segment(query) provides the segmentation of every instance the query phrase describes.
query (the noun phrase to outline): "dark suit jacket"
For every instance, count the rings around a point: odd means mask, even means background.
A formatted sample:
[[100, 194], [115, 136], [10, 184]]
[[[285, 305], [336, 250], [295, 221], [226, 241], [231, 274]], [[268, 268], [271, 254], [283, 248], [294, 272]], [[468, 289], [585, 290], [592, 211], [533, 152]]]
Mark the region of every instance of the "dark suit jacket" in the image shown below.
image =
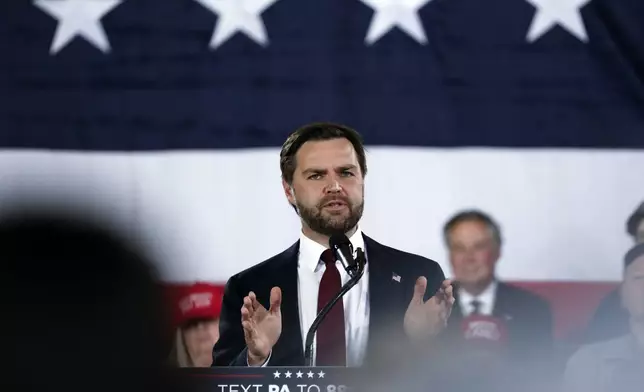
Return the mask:
[[[508, 353], [513, 360], [541, 360], [550, 356], [553, 344], [553, 319], [550, 307], [546, 300], [526, 290], [499, 281], [492, 316], [501, 319], [508, 329]], [[456, 299], [448, 325], [450, 340], [457, 339], [462, 335], [461, 326], [464, 316], [458, 300], [457, 283], [454, 291]]]
[[[299, 241], [283, 252], [230, 278], [226, 286], [220, 320], [220, 338], [213, 350], [213, 366], [246, 366], [247, 351], [241, 324], [241, 309], [244, 297], [251, 291], [255, 292], [260, 303], [268, 309], [271, 287], [278, 286], [282, 291], [282, 333], [272, 352], [269, 366], [304, 366], [303, 340], [308, 331], [302, 331], [300, 325], [298, 299], [298, 263]], [[385, 246], [364, 235], [365, 245], [369, 268], [370, 327], [366, 361], [377, 356], [375, 351], [382, 352], [379, 343], [404, 339], [403, 323], [404, 314], [413, 295], [415, 281], [420, 276], [425, 276], [428, 281], [426, 299], [434, 295], [445, 278], [442, 270], [436, 262], [420, 256], [408, 253]], [[394, 274], [401, 276], [400, 283], [393, 279]], [[392, 328], [378, 328], [392, 325]]]

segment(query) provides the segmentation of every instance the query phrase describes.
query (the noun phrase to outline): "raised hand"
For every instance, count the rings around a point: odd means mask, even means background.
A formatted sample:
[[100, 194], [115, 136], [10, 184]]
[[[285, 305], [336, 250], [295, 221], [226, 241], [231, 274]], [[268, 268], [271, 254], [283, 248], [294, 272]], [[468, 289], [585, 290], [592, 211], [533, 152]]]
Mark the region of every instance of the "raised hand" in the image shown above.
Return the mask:
[[424, 277], [419, 277], [416, 282], [414, 289], [414, 294], [412, 299], [405, 314], [404, 321], [404, 328], [408, 337], [413, 340], [420, 340], [430, 338], [435, 336], [443, 330], [451, 313], [454, 302], [453, 289], [450, 280], [445, 280], [436, 294], [427, 301], [423, 300], [427, 286], [427, 279]]
[[244, 297], [243, 304], [241, 311], [241, 317], [245, 340], [248, 351], [248, 363], [252, 366], [260, 366], [267, 360], [270, 353], [280, 336], [282, 329], [281, 311], [280, 309], [282, 297], [281, 289], [278, 287], [273, 287], [270, 294], [270, 308], [268, 310], [259, 303], [254, 292], [250, 292], [248, 296]]

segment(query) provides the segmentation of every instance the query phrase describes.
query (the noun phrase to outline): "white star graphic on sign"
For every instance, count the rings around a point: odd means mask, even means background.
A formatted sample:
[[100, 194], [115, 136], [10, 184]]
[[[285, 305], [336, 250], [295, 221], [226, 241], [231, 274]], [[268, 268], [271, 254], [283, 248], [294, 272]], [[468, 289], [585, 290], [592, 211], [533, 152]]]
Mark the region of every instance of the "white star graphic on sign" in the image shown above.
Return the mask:
[[268, 8], [278, 0], [196, 0], [204, 6], [218, 15], [218, 19], [217, 24], [210, 42], [210, 47], [214, 49], [218, 47], [238, 32], [242, 32], [259, 44], [265, 46], [269, 43], [265, 26], [260, 15]]
[[281, 373], [279, 371], [275, 371], [277, 372], [273, 373], [274, 377], [275, 378], [279, 378]]
[[318, 374], [319, 378], [324, 378], [325, 373], [322, 371], [321, 370]]
[[302, 378], [303, 374], [301, 371], [298, 371], [296, 374], [297, 378]]
[[586, 5], [591, 0], [526, 0], [537, 9], [526, 38], [530, 42], [534, 42], [554, 27], [558, 25], [565, 29], [582, 41], [587, 42], [588, 38], [581, 14], [580, 9]]
[[59, 21], [50, 50], [50, 54], [55, 54], [63, 48], [78, 35], [82, 37], [99, 49], [104, 52], [110, 51], [110, 45], [106, 34], [101, 23], [101, 19], [108, 13], [124, 1], [122, 0], [35, 0], [33, 4]]
[[291, 378], [292, 373], [289, 371], [288, 371], [284, 373], [286, 378]]
[[432, 0], [360, 0], [364, 3], [370, 6], [375, 12], [370, 24], [365, 40], [367, 44], [373, 44], [395, 27], [397, 27], [422, 44], [427, 43], [427, 38], [418, 13], [420, 9]]
[[313, 378], [314, 374], [313, 372], [309, 371], [307, 374], [308, 378]]

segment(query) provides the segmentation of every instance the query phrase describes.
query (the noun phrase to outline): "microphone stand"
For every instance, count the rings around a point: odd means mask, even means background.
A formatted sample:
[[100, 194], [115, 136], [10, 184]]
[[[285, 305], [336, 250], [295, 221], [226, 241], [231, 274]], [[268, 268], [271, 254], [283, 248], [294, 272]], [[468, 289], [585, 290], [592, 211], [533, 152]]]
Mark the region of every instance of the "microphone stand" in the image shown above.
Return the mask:
[[305, 366], [309, 367], [313, 367], [313, 342], [317, 329], [332, 308], [350, 289], [356, 285], [363, 275], [366, 261], [365, 255], [361, 248], [358, 248], [356, 252], [356, 263], [352, 266], [345, 267], [348, 273], [351, 277], [349, 281], [342, 287], [340, 291], [318, 314], [311, 326], [307, 334], [305, 343]]

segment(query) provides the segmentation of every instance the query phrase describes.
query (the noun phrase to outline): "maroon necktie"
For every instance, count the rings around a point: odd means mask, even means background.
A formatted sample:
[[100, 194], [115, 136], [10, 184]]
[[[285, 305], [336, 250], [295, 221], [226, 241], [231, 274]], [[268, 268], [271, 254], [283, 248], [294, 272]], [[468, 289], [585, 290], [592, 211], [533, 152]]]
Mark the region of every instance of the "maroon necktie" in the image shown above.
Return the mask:
[[[346, 366], [345, 320], [344, 315], [343, 300], [339, 299], [335, 304], [318, 328], [316, 336], [316, 366]], [[341, 277], [336, 265], [336, 261], [332, 251], [328, 249], [322, 253], [321, 259], [325, 263], [326, 267], [320, 282], [318, 297], [318, 312], [320, 312], [323, 308], [341, 289]]]

